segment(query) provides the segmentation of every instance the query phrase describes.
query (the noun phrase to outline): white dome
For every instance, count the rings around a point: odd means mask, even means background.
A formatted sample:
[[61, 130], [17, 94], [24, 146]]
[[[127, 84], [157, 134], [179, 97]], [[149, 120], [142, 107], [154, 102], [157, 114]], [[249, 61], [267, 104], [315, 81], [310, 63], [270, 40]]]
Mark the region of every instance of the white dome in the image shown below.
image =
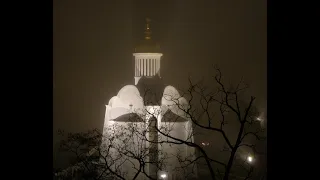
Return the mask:
[[[167, 86], [164, 90], [163, 96], [162, 99], [162, 106], [166, 106], [174, 113], [180, 116], [184, 116], [186, 114], [180, 109], [185, 109], [188, 107], [188, 103], [186, 99], [183, 96], [182, 98], [177, 90], [177, 89], [172, 86]], [[179, 107], [177, 106], [178, 104], [179, 106]]]
[[142, 97], [141, 97], [138, 89], [133, 85], [126, 85], [128, 86], [124, 86], [118, 93], [118, 95], [117, 95], [123, 104], [125, 108], [131, 108], [131, 105], [133, 109], [139, 109], [143, 108], [143, 101]]

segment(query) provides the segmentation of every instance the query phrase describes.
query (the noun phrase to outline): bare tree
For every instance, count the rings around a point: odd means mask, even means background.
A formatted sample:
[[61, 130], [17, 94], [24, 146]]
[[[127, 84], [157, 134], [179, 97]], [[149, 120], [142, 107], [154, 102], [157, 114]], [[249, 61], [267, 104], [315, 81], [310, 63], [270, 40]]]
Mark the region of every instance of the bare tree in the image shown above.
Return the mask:
[[[76, 158], [76, 163], [66, 169], [55, 174], [55, 177], [59, 179], [79, 179], [77, 176], [81, 177], [80, 179], [92, 179], [96, 180], [107, 179], [132, 179], [134, 180], [139, 178], [139, 176], [144, 176], [148, 179], [157, 179], [151, 176], [150, 176], [147, 170], [147, 165], [152, 164], [159, 170], [164, 167], [163, 161], [166, 156], [161, 151], [151, 152], [149, 148], [147, 148], [145, 139], [147, 131], [140, 127], [146, 124], [139, 122], [139, 117], [135, 116], [129, 117], [131, 122], [124, 124], [115, 123], [113, 126], [108, 127], [108, 132], [113, 132], [105, 135], [96, 129], [83, 133], [68, 133], [66, 140], [61, 141], [61, 150], [71, 152]], [[152, 153], [158, 154], [162, 154], [162, 159], [158, 159], [154, 161], [150, 158]], [[61, 130], [61, 135], [64, 135]]]
[[[206, 86], [201, 82], [195, 83], [189, 78], [189, 88], [178, 97], [167, 94], [162, 94], [166, 100], [171, 102], [172, 106], [182, 112], [184, 118], [189, 120], [193, 129], [184, 139], [171, 134], [174, 129], [171, 125], [157, 126], [157, 116], [162, 113], [149, 109], [145, 109], [144, 114], [139, 114], [140, 119], [136, 117], [124, 126], [116, 123], [107, 131], [113, 133], [106, 135], [93, 130], [86, 134], [73, 134], [69, 135], [68, 140], [62, 143], [65, 149], [75, 154], [81, 164], [81, 169], [90, 174], [95, 179], [107, 179], [111, 177], [117, 179], [136, 179], [140, 177], [151, 179], [157, 179], [157, 177], [151, 176], [145, 168], [154, 166], [156, 171], [161, 171], [167, 166], [166, 161], [169, 158], [167, 152], [153, 147], [160, 145], [174, 145], [174, 148], [181, 146], [188, 146], [196, 149], [196, 152], [183, 157], [179, 153], [173, 154], [179, 162], [175, 169], [183, 171], [185, 180], [196, 173], [196, 168], [202, 169], [204, 164], [210, 175], [211, 179], [221, 179], [225, 180], [234, 179], [250, 179], [254, 178], [254, 168], [253, 163], [258, 156], [264, 156], [266, 152], [259, 152], [256, 145], [261, 141], [265, 140], [266, 135], [265, 131], [260, 125], [258, 120], [259, 112], [254, 106], [255, 98], [251, 96], [247, 101], [243, 100], [242, 94], [248, 87], [242, 80], [235, 86], [226, 86], [223, 80], [221, 70], [215, 67], [217, 74], [213, 76], [214, 88]], [[206, 147], [204, 142], [193, 140], [203, 131], [207, 131], [209, 139], [218, 135], [223, 142], [224, 147], [219, 154], [212, 154]], [[182, 97], [188, 100], [187, 105], [179, 101]], [[243, 157], [242, 151], [250, 152], [250, 156]], [[171, 122], [176, 122], [178, 117], [169, 117]], [[133, 169], [134, 174], [128, 175], [127, 169]], [[224, 158], [218, 158], [220, 154], [224, 154]], [[150, 136], [150, 134], [158, 134], [161, 136]], [[161, 158], [151, 158], [160, 155]], [[187, 127], [185, 131], [190, 131]], [[90, 154], [95, 154], [95, 158]]]
[[[79, 133], [68, 133], [66, 139], [61, 141], [60, 146], [60, 151], [66, 151], [72, 153], [75, 158], [75, 162], [68, 168], [61, 171], [55, 173], [56, 179], [72, 179], [81, 172], [82, 179], [95, 179], [97, 171], [95, 171], [95, 164], [91, 162], [98, 160], [93, 156], [94, 152], [92, 151], [96, 146], [96, 145], [100, 143], [101, 139], [101, 134], [96, 130], [90, 130], [90, 131]], [[60, 136], [65, 136], [64, 131], [59, 131]]]
[[[205, 86], [201, 83], [193, 83], [189, 78], [189, 89], [181, 96], [188, 99], [188, 107], [186, 107], [178, 100], [182, 97], [173, 97], [169, 94], [165, 94], [163, 95], [167, 100], [172, 101], [177, 108], [185, 113], [185, 117], [191, 120], [195, 128], [199, 130], [207, 130], [219, 133], [222, 137], [227, 147], [223, 150], [229, 153], [227, 160], [224, 162], [210, 158], [209, 154], [199, 142], [192, 142], [170, 136], [169, 132], [164, 132], [157, 128], [158, 132], [174, 141], [165, 141], [168, 143], [179, 143], [194, 147], [201, 153], [197, 155], [194, 161], [180, 159], [181, 162], [188, 162], [191, 164], [199, 159], [204, 158], [212, 179], [216, 179], [220, 177], [219, 175], [222, 174], [222, 180], [228, 180], [232, 175], [232, 178], [237, 177], [231, 172], [237, 168], [241, 167], [242, 171], [246, 171], [248, 175], [242, 178], [245, 179], [249, 179], [253, 173], [253, 168], [248, 161], [236, 161], [237, 162], [236, 166], [232, 166], [237, 158], [237, 153], [240, 148], [245, 147], [250, 148], [252, 154], [249, 161], [253, 161], [252, 157], [263, 154], [263, 153], [257, 151], [256, 146], [256, 141], [265, 140], [265, 130], [262, 128], [257, 120], [259, 113], [254, 106], [255, 97], [251, 96], [248, 102], [241, 101], [240, 97], [242, 92], [249, 87], [241, 81], [234, 87], [226, 87], [222, 80], [222, 74], [219, 68], [215, 68], [217, 73], [213, 78], [216, 85], [215, 89], [211, 89]], [[222, 172], [213, 168], [218, 165], [223, 166], [223, 171]], [[229, 133], [226, 131], [228, 125], [229, 123]]]

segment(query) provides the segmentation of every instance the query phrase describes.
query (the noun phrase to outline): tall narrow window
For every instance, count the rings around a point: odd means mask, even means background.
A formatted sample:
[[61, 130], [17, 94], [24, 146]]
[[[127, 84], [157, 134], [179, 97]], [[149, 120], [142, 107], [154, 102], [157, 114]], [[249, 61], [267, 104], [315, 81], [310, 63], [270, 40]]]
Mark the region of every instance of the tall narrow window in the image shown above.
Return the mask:
[[141, 59], [139, 59], [139, 76], [141, 76], [141, 68], [142, 70], [141, 65]]
[[143, 59], [144, 63], [144, 71], [143, 75], [146, 76], [146, 59]]
[[140, 66], [140, 59], [138, 59], [138, 76], [140, 76], [141, 67]]
[[157, 70], [159, 77], [160, 75], [160, 60], [158, 58], [157, 63]]
[[153, 75], [154, 77], [155, 73], [154, 62], [154, 59], [152, 59], [152, 63]]
[[154, 73], [156, 76], [156, 59], [154, 59], [154, 67], [155, 73]]
[[152, 77], [154, 72], [153, 69], [153, 59], [151, 59], [151, 75]]
[[156, 75], [158, 72], [158, 60], [156, 58]]
[[156, 65], [156, 58], [155, 61], [155, 65], [154, 63], [155, 71], [155, 76], [157, 72]]
[[137, 76], [137, 59], [135, 57], [135, 66], [134, 64], [135, 70], [135, 76]]
[[149, 65], [149, 59], [147, 59], [147, 75], [148, 77], [150, 72]]
[[146, 59], [146, 71], [145, 76], [148, 76], [148, 59]]
[[151, 59], [148, 59], [149, 64], [148, 65], [149, 73], [148, 71], [148, 76], [151, 76]]

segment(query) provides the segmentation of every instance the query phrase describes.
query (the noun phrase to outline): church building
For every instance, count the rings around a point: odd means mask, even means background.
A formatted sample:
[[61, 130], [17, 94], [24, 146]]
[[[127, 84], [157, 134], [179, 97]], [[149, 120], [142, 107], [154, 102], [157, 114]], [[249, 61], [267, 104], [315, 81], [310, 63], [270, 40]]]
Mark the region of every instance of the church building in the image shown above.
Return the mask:
[[[146, 153], [146, 162], [160, 162], [155, 165], [151, 163], [145, 164], [145, 169], [148, 176], [160, 179], [186, 179], [186, 173], [179, 169], [181, 166], [181, 159], [194, 158], [195, 149], [183, 144], [165, 143], [169, 141], [176, 142], [173, 138], [168, 138], [168, 136], [187, 141], [194, 141], [191, 120], [186, 117], [183, 109], [188, 107], [188, 103], [184, 97], [181, 97], [177, 89], [170, 85], [166, 85], [161, 77], [161, 67], [162, 55], [160, 45], [155, 42], [152, 38], [152, 33], [150, 25], [150, 19], [146, 19], [144, 38], [134, 49], [133, 55], [134, 73], [133, 84], [122, 87], [119, 91], [117, 95], [112, 97], [106, 106], [103, 135], [107, 138], [101, 143], [107, 147], [111, 144], [114, 149], [111, 153], [113, 157], [118, 157], [122, 147], [135, 153]], [[137, 170], [135, 167], [139, 167], [138, 161], [124, 160], [120, 166], [114, 166], [128, 171], [125, 176], [131, 180]], [[137, 179], [148, 179], [146, 175], [140, 174]], [[141, 135], [145, 132], [145, 139], [141, 139]], [[187, 172], [196, 172], [195, 168]], [[133, 132], [132, 128], [136, 128]], [[143, 150], [147, 149], [147, 153]], [[194, 177], [196, 173], [192, 175]]]

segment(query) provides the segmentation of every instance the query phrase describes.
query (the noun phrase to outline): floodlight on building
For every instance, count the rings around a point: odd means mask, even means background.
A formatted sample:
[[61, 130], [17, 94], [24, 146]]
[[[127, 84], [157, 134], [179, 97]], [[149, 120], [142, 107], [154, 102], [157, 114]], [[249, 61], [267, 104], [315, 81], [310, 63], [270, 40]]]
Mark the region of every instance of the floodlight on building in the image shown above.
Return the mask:
[[163, 179], [165, 179], [167, 176], [167, 174], [165, 173], [163, 173], [159, 176]]
[[204, 146], [208, 146], [210, 144], [207, 142], [202, 142], [201, 144]]

